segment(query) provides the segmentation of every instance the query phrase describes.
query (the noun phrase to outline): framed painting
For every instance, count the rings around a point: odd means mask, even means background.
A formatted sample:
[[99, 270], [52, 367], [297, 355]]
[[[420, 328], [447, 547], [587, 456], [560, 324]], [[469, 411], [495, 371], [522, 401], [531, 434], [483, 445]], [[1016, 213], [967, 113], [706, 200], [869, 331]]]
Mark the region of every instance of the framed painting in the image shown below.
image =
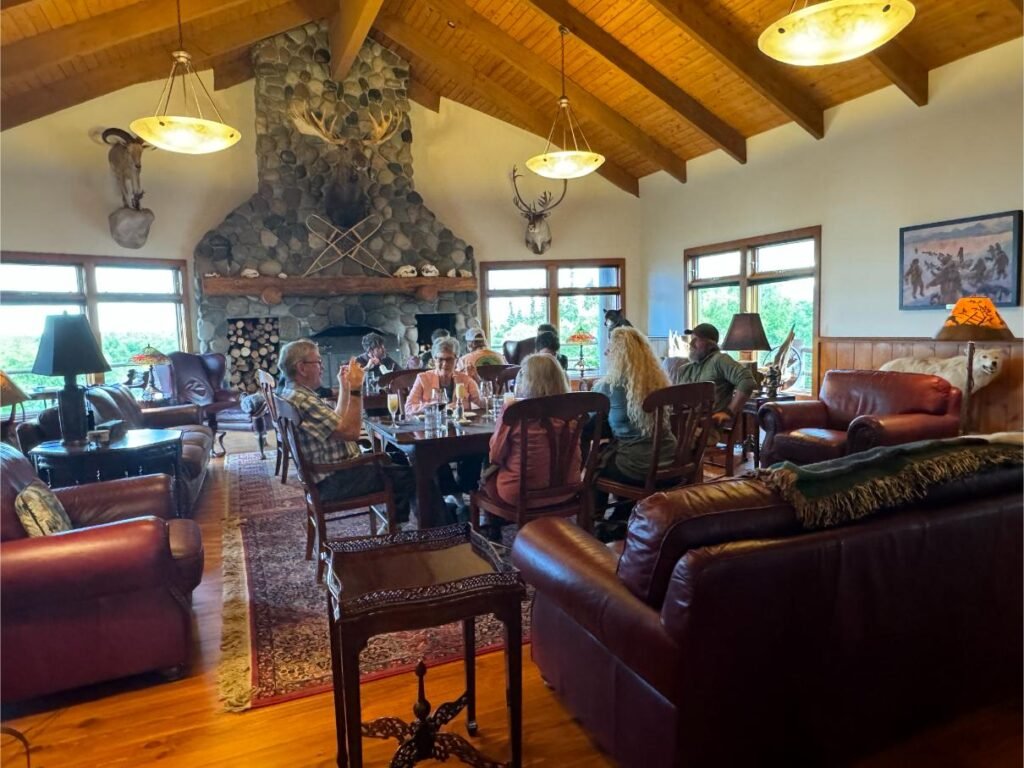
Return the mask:
[[900, 310], [943, 309], [963, 296], [974, 295], [988, 296], [997, 306], [1019, 306], [1021, 275], [1021, 232], [1022, 212], [1018, 210], [900, 228]]

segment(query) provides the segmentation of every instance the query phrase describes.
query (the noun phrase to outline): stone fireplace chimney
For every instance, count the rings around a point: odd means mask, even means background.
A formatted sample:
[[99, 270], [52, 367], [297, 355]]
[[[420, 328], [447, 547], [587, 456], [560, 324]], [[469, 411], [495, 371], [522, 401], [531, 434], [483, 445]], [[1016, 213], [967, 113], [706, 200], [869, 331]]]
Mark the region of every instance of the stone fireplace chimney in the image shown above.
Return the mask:
[[[442, 224], [414, 189], [407, 91], [410, 68], [397, 54], [367, 39], [344, 82], [331, 81], [326, 24], [308, 24], [257, 44], [252, 52], [255, 73], [258, 191], [201, 239], [194, 251], [200, 351], [233, 354], [229, 346], [228, 320], [277, 318], [280, 344], [337, 326], [368, 326], [379, 330], [398, 340], [391, 354], [403, 362], [417, 347], [416, 314], [450, 313], [455, 316], [453, 332], [459, 333], [477, 321], [477, 295], [464, 280], [452, 291], [447, 276], [472, 276], [476, 271], [472, 248]], [[336, 240], [338, 248], [329, 247], [323, 222], [344, 232], [344, 227], [331, 221], [327, 202], [338, 190], [335, 181], [357, 178], [367, 219], [358, 235]], [[389, 113], [402, 122], [389, 140], [364, 152], [358, 168], [352, 169], [352, 147], [372, 132], [373, 123]], [[313, 116], [332, 126], [337, 144], [300, 132], [288, 112], [295, 106], [310, 109]], [[402, 279], [385, 277], [405, 265], [421, 271], [426, 264], [437, 268], [436, 288], [414, 291]], [[394, 279], [395, 292], [355, 293], [360, 278]], [[241, 388], [255, 391], [249, 363], [235, 355], [229, 360]], [[298, 291], [300, 280], [312, 267], [313, 291]], [[338, 256], [358, 240], [357, 258]], [[323, 269], [313, 265], [334, 260]], [[244, 280], [253, 279], [251, 292]]]

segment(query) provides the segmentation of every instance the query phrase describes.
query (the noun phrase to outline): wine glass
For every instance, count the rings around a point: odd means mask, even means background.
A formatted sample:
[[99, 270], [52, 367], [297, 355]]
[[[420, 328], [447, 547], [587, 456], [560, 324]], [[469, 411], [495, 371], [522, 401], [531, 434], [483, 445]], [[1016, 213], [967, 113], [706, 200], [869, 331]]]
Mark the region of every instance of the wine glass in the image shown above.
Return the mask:
[[399, 408], [399, 395], [396, 393], [389, 393], [387, 396], [387, 406], [392, 418], [392, 424], [393, 428], [397, 424], [396, 419]]
[[493, 382], [489, 380], [483, 380], [480, 384], [480, 397], [482, 402], [485, 403], [489, 414], [490, 415], [491, 408], [490, 407], [494, 392]]

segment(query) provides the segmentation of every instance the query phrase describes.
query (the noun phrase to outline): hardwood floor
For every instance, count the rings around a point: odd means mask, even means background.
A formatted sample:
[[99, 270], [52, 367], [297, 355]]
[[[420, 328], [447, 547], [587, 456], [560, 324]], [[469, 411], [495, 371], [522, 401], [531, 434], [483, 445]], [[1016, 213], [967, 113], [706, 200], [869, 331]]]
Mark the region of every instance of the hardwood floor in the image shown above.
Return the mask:
[[[185, 679], [168, 683], [154, 675], [103, 685], [4, 710], [4, 724], [22, 732], [31, 743], [33, 768], [85, 768], [142, 766], [304, 768], [336, 765], [332, 697], [329, 693], [237, 714], [223, 713], [217, 701], [216, 673], [221, 629], [221, 518], [227, 503], [227, 485], [222, 460], [215, 460], [196, 518], [202, 528], [206, 553], [205, 578], [193, 597], [196, 624], [194, 662]], [[865, 768], [895, 768], [899, 766], [1014, 768], [1022, 765], [1021, 710], [1009, 706], [989, 708], [927, 731], [858, 763]], [[524, 655], [524, 753], [526, 765], [564, 768], [612, 766], [544, 685], [527, 651]], [[478, 717], [481, 735], [474, 742], [488, 757], [507, 759], [502, 654], [496, 652], [478, 659]], [[409, 673], [363, 685], [363, 710], [365, 720], [388, 714], [409, 718], [415, 694], [415, 677]], [[427, 678], [427, 696], [435, 705], [460, 695], [463, 678], [461, 662], [430, 669]], [[364, 749], [367, 766], [387, 766], [395, 743], [366, 739]], [[4, 768], [25, 766], [23, 748], [14, 738], [4, 735], [0, 756]], [[255, 449], [255, 437], [229, 432], [227, 447], [234, 452]], [[455, 726], [463, 734], [463, 718]]]

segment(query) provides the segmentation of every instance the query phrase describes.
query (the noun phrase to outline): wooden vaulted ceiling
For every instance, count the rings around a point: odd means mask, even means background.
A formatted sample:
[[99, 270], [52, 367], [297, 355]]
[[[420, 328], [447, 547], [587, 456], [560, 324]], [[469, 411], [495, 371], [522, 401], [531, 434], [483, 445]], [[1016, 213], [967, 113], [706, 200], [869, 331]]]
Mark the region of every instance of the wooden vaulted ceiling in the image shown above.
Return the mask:
[[[252, 77], [249, 49], [253, 43], [314, 19], [330, 19], [334, 76], [342, 78], [366, 34], [404, 56], [411, 64], [410, 98], [434, 110], [443, 96], [546, 138], [560, 92], [558, 24], [570, 29], [566, 54], [567, 93], [591, 146], [609, 159], [599, 172], [622, 189], [637, 195], [639, 178], [660, 169], [685, 182], [687, 160], [720, 149], [740, 163], [747, 161], [746, 138], [794, 120], [812, 142], [824, 135], [823, 110], [895, 83], [916, 105], [928, 104], [928, 70], [1022, 35], [1021, 0], [915, 0], [917, 18], [892, 42], [862, 59], [826, 67], [796, 68], [774, 62], [757, 51], [756, 40], [763, 28], [790, 10], [792, 0], [181, 0], [185, 45], [201, 68], [214, 68], [215, 88], [224, 88]], [[123, 87], [166, 77], [177, 40], [175, 0], [0, 0], [0, 125], [4, 130]]]

